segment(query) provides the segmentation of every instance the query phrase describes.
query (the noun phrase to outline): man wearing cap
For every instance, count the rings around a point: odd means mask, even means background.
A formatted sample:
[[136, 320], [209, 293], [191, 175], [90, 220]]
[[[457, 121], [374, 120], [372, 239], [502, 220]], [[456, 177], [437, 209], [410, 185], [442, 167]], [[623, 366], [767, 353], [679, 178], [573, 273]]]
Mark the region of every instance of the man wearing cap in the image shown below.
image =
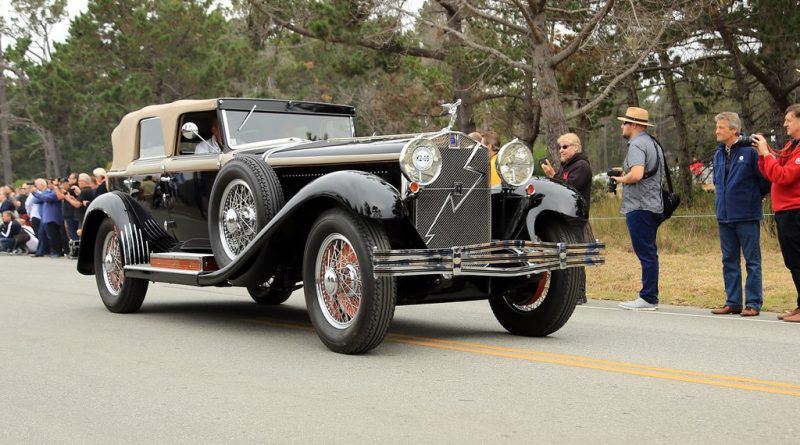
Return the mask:
[[97, 185], [95, 189], [95, 197], [99, 196], [107, 192], [107, 188], [106, 177], [107, 173], [106, 170], [101, 167], [93, 169], [93, 174], [95, 178], [95, 181]]
[[622, 123], [622, 136], [629, 141], [623, 168], [623, 174], [615, 179], [618, 183], [624, 184], [623, 196], [620, 212], [625, 216], [634, 251], [639, 259], [642, 270], [642, 288], [637, 299], [621, 303], [620, 307], [627, 310], [648, 311], [658, 309], [658, 287], [659, 269], [656, 240], [657, 229], [663, 220], [662, 181], [664, 174], [664, 163], [655, 142], [645, 130], [651, 126], [647, 110], [636, 107], [628, 107], [624, 117], [617, 117]]

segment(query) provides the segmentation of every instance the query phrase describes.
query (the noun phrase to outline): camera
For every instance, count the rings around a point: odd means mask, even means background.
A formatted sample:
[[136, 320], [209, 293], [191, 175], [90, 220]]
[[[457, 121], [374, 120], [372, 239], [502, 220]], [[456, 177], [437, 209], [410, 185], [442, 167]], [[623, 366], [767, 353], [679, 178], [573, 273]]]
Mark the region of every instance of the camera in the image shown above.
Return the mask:
[[611, 168], [606, 173], [608, 177], [607, 189], [606, 189], [608, 193], [616, 194], [617, 186], [617, 182], [614, 178], [622, 176], [623, 174], [622, 170], [618, 169]]
[[742, 143], [746, 143], [751, 144], [755, 142], [752, 135], [748, 135], [742, 132], [743, 133], [740, 133], [738, 137], [737, 142]]

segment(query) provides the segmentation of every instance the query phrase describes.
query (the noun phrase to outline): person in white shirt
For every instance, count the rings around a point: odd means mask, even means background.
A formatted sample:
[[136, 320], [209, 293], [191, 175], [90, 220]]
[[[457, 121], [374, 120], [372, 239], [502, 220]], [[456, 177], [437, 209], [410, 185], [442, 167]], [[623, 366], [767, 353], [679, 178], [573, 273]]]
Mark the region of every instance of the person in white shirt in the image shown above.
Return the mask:
[[222, 153], [221, 133], [219, 129], [218, 122], [217, 118], [213, 118], [211, 130], [212, 132], [212, 137], [197, 144], [194, 154]]

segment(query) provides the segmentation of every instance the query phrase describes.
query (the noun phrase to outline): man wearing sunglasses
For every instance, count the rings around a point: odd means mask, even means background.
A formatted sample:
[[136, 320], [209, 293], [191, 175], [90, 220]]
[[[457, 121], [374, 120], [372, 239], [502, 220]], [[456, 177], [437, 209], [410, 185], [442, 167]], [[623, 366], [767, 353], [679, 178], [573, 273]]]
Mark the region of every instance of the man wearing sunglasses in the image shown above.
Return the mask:
[[590, 164], [587, 157], [582, 151], [582, 147], [579, 137], [573, 133], [568, 133], [560, 136], [557, 140], [559, 147], [560, 161], [561, 165], [557, 173], [547, 158], [541, 166], [544, 172], [548, 177], [555, 177], [564, 181], [571, 185], [578, 190], [584, 200], [588, 214], [590, 202], [592, 175]]
[[620, 212], [625, 216], [634, 251], [640, 262], [642, 270], [642, 286], [637, 299], [619, 304], [622, 309], [640, 311], [650, 311], [658, 309], [658, 295], [659, 267], [656, 240], [658, 227], [663, 221], [662, 180], [664, 173], [664, 161], [655, 142], [646, 130], [653, 125], [649, 123], [647, 110], [636, 107], [629, 107], [624, 117], [617, 117], [622, 122], [621, 126], [622, 136], [628, 140], [627, 151], [622, 174], [614, 179], [624, 187]]

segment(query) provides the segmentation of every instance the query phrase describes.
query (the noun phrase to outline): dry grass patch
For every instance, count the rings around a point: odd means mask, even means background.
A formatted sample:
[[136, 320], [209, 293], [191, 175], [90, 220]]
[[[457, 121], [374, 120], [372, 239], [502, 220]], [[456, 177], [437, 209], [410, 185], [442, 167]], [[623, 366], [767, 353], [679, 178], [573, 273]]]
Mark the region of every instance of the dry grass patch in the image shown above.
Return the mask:
[[[659, 229], [658, 238], [660, 270], [659, 286], [661, 302], [665, 304], [685, 305], [708, 308], [724, 305], [725, 300], [718, 230], [716, 220], [701, 215], [713, 215], [713, 202], [706, 202], [692, 209], [690, 215], [682, 208], [678, 215], [696, 216], [685, 218], [674, 218], [668, 221]], [[587, 268], [587, 293], [590, 298], [613, 300], [629, 300], [636, 297], [641, 286], [641, 271], [638, 259], [633, 252], [624, 219], [618, 219], [619, 200], [611, 198], [592, 205], [592, 224], [595, 236], [607, 244], [605, 265]], [[784, 266], [777, 240], [769, 224], [765, 222], [762, 226], [761, 242], [764, 301], [763, 310], [780, 312], [796, 307], [796, 291], [789, 272]], [[743, 274], [746, 269], [742, 263]]]

